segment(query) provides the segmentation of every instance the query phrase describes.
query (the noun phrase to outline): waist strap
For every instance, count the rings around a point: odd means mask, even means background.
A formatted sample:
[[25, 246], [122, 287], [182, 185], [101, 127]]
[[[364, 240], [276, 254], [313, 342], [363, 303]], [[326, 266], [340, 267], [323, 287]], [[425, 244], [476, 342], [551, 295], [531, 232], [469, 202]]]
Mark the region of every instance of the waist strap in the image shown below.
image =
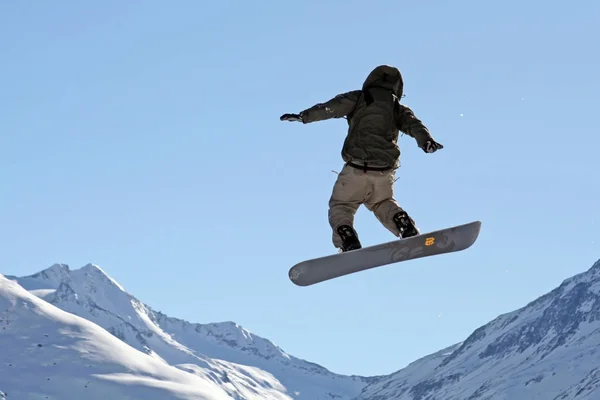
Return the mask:
[[393, 169], [393, 167], [389, 166], [369, 166], [366, 162], [363, 164], [358, 164], [351, 162], [347, 162], [346, 165], [358, 169], [360, 169], [366, 172], [367, 171], [387, 171]]

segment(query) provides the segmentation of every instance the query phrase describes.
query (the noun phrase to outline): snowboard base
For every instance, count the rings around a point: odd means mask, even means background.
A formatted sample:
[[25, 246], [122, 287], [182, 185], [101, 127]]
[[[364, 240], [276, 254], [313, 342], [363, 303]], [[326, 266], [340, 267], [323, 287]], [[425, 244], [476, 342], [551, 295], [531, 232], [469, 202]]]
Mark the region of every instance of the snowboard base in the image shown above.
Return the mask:
[[404, 261], [465, 250], [474, 244], [479, 235], [481, 224], [480, 220], [469, 223], [426, 233], [404, 239], [399, 239], [385, 243], [354, 250], [303, 261], [293, 266], [289, 271], [289, 279], [298, 286], [307, 286], [346, 275], [373, 268]]

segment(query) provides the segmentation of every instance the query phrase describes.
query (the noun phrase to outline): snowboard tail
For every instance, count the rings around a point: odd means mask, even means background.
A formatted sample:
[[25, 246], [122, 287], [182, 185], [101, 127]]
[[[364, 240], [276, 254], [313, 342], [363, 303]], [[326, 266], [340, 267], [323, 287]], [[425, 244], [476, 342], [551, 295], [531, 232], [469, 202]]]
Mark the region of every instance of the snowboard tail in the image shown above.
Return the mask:
[[289, 279], [298, 286], [307, 286], [346, 275], [394, 263], [464, 250], [472, 246], [479, 236], [481, 221], [475, 221], [469, 223], [422, 234], [415, 236], [346, 252], [335, 254], [303, 261], [293, 266], [289, 271]]

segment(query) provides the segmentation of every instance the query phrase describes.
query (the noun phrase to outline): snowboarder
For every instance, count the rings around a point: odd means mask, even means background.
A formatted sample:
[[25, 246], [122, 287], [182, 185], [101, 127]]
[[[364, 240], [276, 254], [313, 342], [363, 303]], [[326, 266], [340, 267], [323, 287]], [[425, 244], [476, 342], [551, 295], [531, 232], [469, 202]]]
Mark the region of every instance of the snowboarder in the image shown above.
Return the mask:
[[397, 237], [404, 238], [414, 236], [420, 233], [413, 220], [394, 198], [393, 187], [395, 180], [395, 172], [399, 165], [400, 152], [397, 142], [400, 131], [414, 138], [421, 149], [427, 153], [432, 153], [444, 147], [435, 141], [426, 127], [414, 114], [410, 108], [400, 104], [400, 99], [403, 94], [403, 80], [400, 71], [393, 66], [381, 65], [370, 72], [362, 86], [362, 90], [354, 90], [340, 94], [326, 102], [317, 104], [297, 114], [285, 114], [280, 117], [280, 121], [297, 121], [305, 124], [332, 118], [346, 118], [349, 126], [347, 136], [344, 142], [341, 154], [345, 164], [338, 176], [333, 188], [329, 203], [328, 219], [333, 232], [332, 237], [333, 245], [343, 252], [362, 248], [358, 235], [353, 226], [355, 213], [360, 206], [364, 204], [388, 230]]

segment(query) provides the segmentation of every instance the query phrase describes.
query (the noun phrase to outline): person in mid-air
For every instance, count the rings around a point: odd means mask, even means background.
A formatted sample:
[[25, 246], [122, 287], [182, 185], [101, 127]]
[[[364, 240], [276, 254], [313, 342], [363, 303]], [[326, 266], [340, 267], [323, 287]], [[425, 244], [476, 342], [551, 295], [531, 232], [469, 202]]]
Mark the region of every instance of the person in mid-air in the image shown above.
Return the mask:
[[435, 141], [428, 130], [409, 108], [399, 103], [403, 93], [403, 80], [400, 71], [393, 66], [381, 65], [370, 72], [363, 84], [362, 90], [355, 90], [340, 94], [326, 102], [317, 104], [297, 114], [285, 114], [280, 117], [280, 121], [298, 121], [304, 124], [334, 118], [348, 118], [348, 131], [341, 153], [345, 164], [336, 181], [329, 202], [328, 218], [333, 232], [333, 245], [341, 251], [357, 250], [362, 247], [357, 233], [354, 228], [354, 217], [359, 206], [364, 204], [388, 230], [397, 237], [404, 238], [414, 236], [420, 233], [413, 219], [399, 205], [394, 198], [393, 187], [395, 180], [395, 172], [399, 165], [400, 152], [397, 142], [400, 131], [414, 138], [421, 149], [427, 153], [432, 153], [444, 147]]

